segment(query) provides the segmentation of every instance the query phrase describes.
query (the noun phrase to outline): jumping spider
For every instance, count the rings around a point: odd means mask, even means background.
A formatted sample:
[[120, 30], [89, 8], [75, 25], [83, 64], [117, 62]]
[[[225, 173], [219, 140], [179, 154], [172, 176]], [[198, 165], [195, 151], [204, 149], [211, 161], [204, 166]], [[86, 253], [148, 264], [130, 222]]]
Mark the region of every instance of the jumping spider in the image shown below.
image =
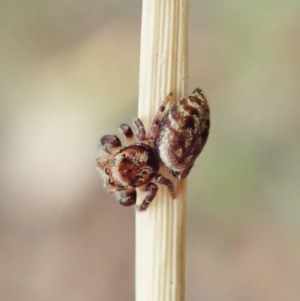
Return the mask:
[[173, 199], [176, 197], [172, 181], [163, 176], [159, 171], [161, 165], [164, 165], [171, 175], [179, 179], [185, 178], [189, 173], [196, 159], [202, 150], [208, 138], [210, 124], [209, 113], [209, 108], [205, 97], [201, 90], [197, 88], [193, 91], [191, 95], [183, 98], [174, 104], [164, 113], [167, 104], [172, 96], [172, 92], [167, 96], [159, 108], [153, 121], [148, 136], [141, 120], [137, 117], [133, 122], [137, 130], [136, 139], [130, 126], [126, 124], [122, 124], [119, 129], [123, 134], [125, 138], [126, 146], [123, 147], [119, 138], [115, 135], [106, 135], [101, 138], [100, 152], [99, 157], [96, 161], [96, 166], [99, 171], [103, 181], [104, 186], [107, 192], [114, 193], [117, 200], [124, 206], [130, 206], [136, 203], [136, 188], [142, 188], [148, 193], [142, 203], [137, 209], [141, 211], [146, 210], [150, 203], [154, 198], [158, 189], [157, 185], [150, 181], [154, 179], [160, 184], [166, 185]]

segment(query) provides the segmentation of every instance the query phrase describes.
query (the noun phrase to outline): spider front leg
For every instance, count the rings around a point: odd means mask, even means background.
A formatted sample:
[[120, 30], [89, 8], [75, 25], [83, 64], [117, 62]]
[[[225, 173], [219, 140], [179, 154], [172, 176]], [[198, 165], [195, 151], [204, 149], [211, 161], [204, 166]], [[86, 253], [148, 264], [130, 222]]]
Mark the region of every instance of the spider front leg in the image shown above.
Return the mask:
[[172, 199], [175, 199], [176, 197], [174, 186], [172, 181], [165, 177], [161, 174], [157, 174], [155, 178], [158, 183], [164, 185], [166, 185], [171, 195]]
[[115, 135], [105, 135], [100, 139], [99, 156], [96, 160], [96, 166], [102, 170], [104, 166], [107, 161], [107, 159], [116, 153], [120, 150], [122, 146], [121, 142], [117, 136]]
[[148, 207], [149, 205], [155, 197], [157, 193], [158, 187], [154, 183], [150, 182], [151, 183], [148, 183], [144, 189], [144, 190], [148, 192], [147, 196], [145, 198], [140, 206], [137, 206], [137, 210], [140, 211], [145, 211]]
[[125, 136], [126, 145], [129, 145], [135, 142], [135, 138], [133, 132], [131, 128], [128, 124], [122, 124], [119, 128], [120, 132]]
[[148, 138], [150, 141], [154, 141], [156, 137], [158, 132], [158, 128], [161, 121], [164, 115], [164, 112], [167, 104], [172, 98], [172, 92], [170, 92], [164, 100], [162, 104], [160, 106], [157, 113], [156, 114], [151, 126], [148, 136]]
[[133, 122], [137, 129], [137, 133], [136, 135], [139, 141], [142, 142], [140, 141], [145, 141], [146, 139], [146, 133], [145, 128], [142, 121], [138, 118], [135, 118]]
[[122, 145], [120, 139], [115, 135], [104, 135], [100, 140], [100, 152], [101, 150], [103, 151], [109, 154], [115, 155], [114, 154], [116, 153], [121, 149]]
[[130, 206], [136, 204], [136, 190], [134, 189], [129, 189], [131, 190], [120, 191], [116, 192], [115, 195], [116, 199], [118, 200], [121, 205], [126, 206]]

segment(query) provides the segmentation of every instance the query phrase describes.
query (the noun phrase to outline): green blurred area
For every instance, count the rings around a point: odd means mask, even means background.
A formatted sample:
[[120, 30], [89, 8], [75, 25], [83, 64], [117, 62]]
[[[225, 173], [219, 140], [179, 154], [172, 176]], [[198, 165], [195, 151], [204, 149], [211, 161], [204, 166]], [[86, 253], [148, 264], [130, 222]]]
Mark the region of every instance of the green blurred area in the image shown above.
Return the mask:
[[[129, 1], [6, 1], [0, 2], [0, 84], [0, 139], [1, 143], [0, 172], [1, 239], [0, 252], [2, 266], [0, 300], [134, 300], [134, 209], [120, 207], [112, 198], [104, 193], [94, 168], [98, 139], [106, 133], [117, 134], [117, 127], [124, 122], [131, 123], [137, 112], [141, 2]], [[187, 274], [187, 300], [238, 300], [291, 301], [300, 299], [300, 245], [299, 241], [300, 211], [300, 59], [300, 1], [190, 1], [189, 46], [189, 84], [191, 92], [197, 85], [203, 89], [211, 106], [211, 132], [208, 143], [192, 171], [188, 181]]]

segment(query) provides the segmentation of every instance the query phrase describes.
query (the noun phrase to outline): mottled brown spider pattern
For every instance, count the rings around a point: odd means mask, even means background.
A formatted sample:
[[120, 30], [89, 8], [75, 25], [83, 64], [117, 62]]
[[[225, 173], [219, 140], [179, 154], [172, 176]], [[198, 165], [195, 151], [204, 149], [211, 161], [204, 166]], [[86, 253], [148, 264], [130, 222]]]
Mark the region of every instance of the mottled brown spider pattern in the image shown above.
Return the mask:
[[202, 150], [208, 138], [210, 123], [210, 116], [208, 103], [204, 95], [201, 90], [197, 88], [193, 91], [191, 95], [183, 98], [174, 104], [165, 112], [166, 105], [172, 97], [172, 92], [167, 96], [161, 105], [153, 121], [148, 136], [141, 120], [137, 117], [133, 122], [137, 130], [136, 136], [128, 124], [122, 124], [119, 129], [124, 134], [126, 146], [122, 146], [121, 142], [116, 135], [106, 135], [101, 138], [100, 145], [99, 157], [96, 161], [96, 166], [102, 178], [104, 187], [108, 193], [113, 193], [118, 201], [125, 206], [130, 206], [136, 204], [136, 188], [140, 188], [148, 192], [142, 203], [137, 209], [141, 211], [146, 210], [150, 203], [154, 199], [158, 189], [157, 185], [153, 181], [166, 186], [171, 194], [172, 198], [176, 197], [173, 184], [171, 180], [163, 176], [159, 171], [162, 165], [166, 167], [170, 174], [178, 179], [183, 179], [188, 175], [196, 159]]

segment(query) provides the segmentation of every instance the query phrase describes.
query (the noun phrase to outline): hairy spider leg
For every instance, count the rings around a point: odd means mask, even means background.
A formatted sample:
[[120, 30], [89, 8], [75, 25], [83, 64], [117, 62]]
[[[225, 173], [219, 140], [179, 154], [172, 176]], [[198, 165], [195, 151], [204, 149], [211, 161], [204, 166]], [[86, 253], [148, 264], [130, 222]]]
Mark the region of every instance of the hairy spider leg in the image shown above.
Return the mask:
[[106, 135], [102, 137], [100, 141], [100, 150], [105, 151], [106, 153], [114, 155], [116, 153], [121, 149], [122, 145], [120, 139], [115, 135]]
[[100, 139], [99, 156], [96, 160], [96, 166], [102, 170], [104, 166], [107, 161], [108, 158], [115, 154], [121, 149], [122, 145], [120, 139], [115, 135], [105, 135]]
[[148, 207], [149, 205], [155, 197], [157, 193], [158, 187], [154, 183], [150, 182], [144, 187], [143, 191], [144, 190], [148, 192], [148, 194], [147, 195], [140, 206], [137, 206], [137, 210], [140, 211], [145, 211]]
[[160, 184], [167, 186], [167, 188], [169, 192], [171, 195], [172, 199], [175, 199], [176, 197], [176, 195], [173, 183], [172, 181], [165, 177], [161, 174], [157, 174], [155, 177], [156, 181]]
[[146, 137], [146, 133], [145, 128], [142, 121], [138, 118], [135, 118], [133, 122], [137, 129], [137, 133], [136, 135], [138, 139], [139, 142], [145, 141], [147, 139]]
[[124, 135], [126, 144], [127, 146], [131, 144], [135, 143], [135, 138], [132, 130], [130, 126], [129, 125], [124, 123], [125, 124], [121, 124], [119, 128], [120, 132]]
[[148, 135], [148, 139], [151, 141], [154, 141], [157, 136], [158, 132], [159, 125], [164, 115], [165, 110], [168, 103], [172, 98], [172, 92], [170, 92], [166, 97], [160, 106], [155, 116], [153, 121]]
[[135, 204], [136, 204], [136, 195], [137, 197], [136, 190], [134, 189], [129, 189], [131, 190], [120, 191], [116, 192], [115, 195], [116, 199], [118, 200], [121, 205], [126, 206], [131, 206]]

